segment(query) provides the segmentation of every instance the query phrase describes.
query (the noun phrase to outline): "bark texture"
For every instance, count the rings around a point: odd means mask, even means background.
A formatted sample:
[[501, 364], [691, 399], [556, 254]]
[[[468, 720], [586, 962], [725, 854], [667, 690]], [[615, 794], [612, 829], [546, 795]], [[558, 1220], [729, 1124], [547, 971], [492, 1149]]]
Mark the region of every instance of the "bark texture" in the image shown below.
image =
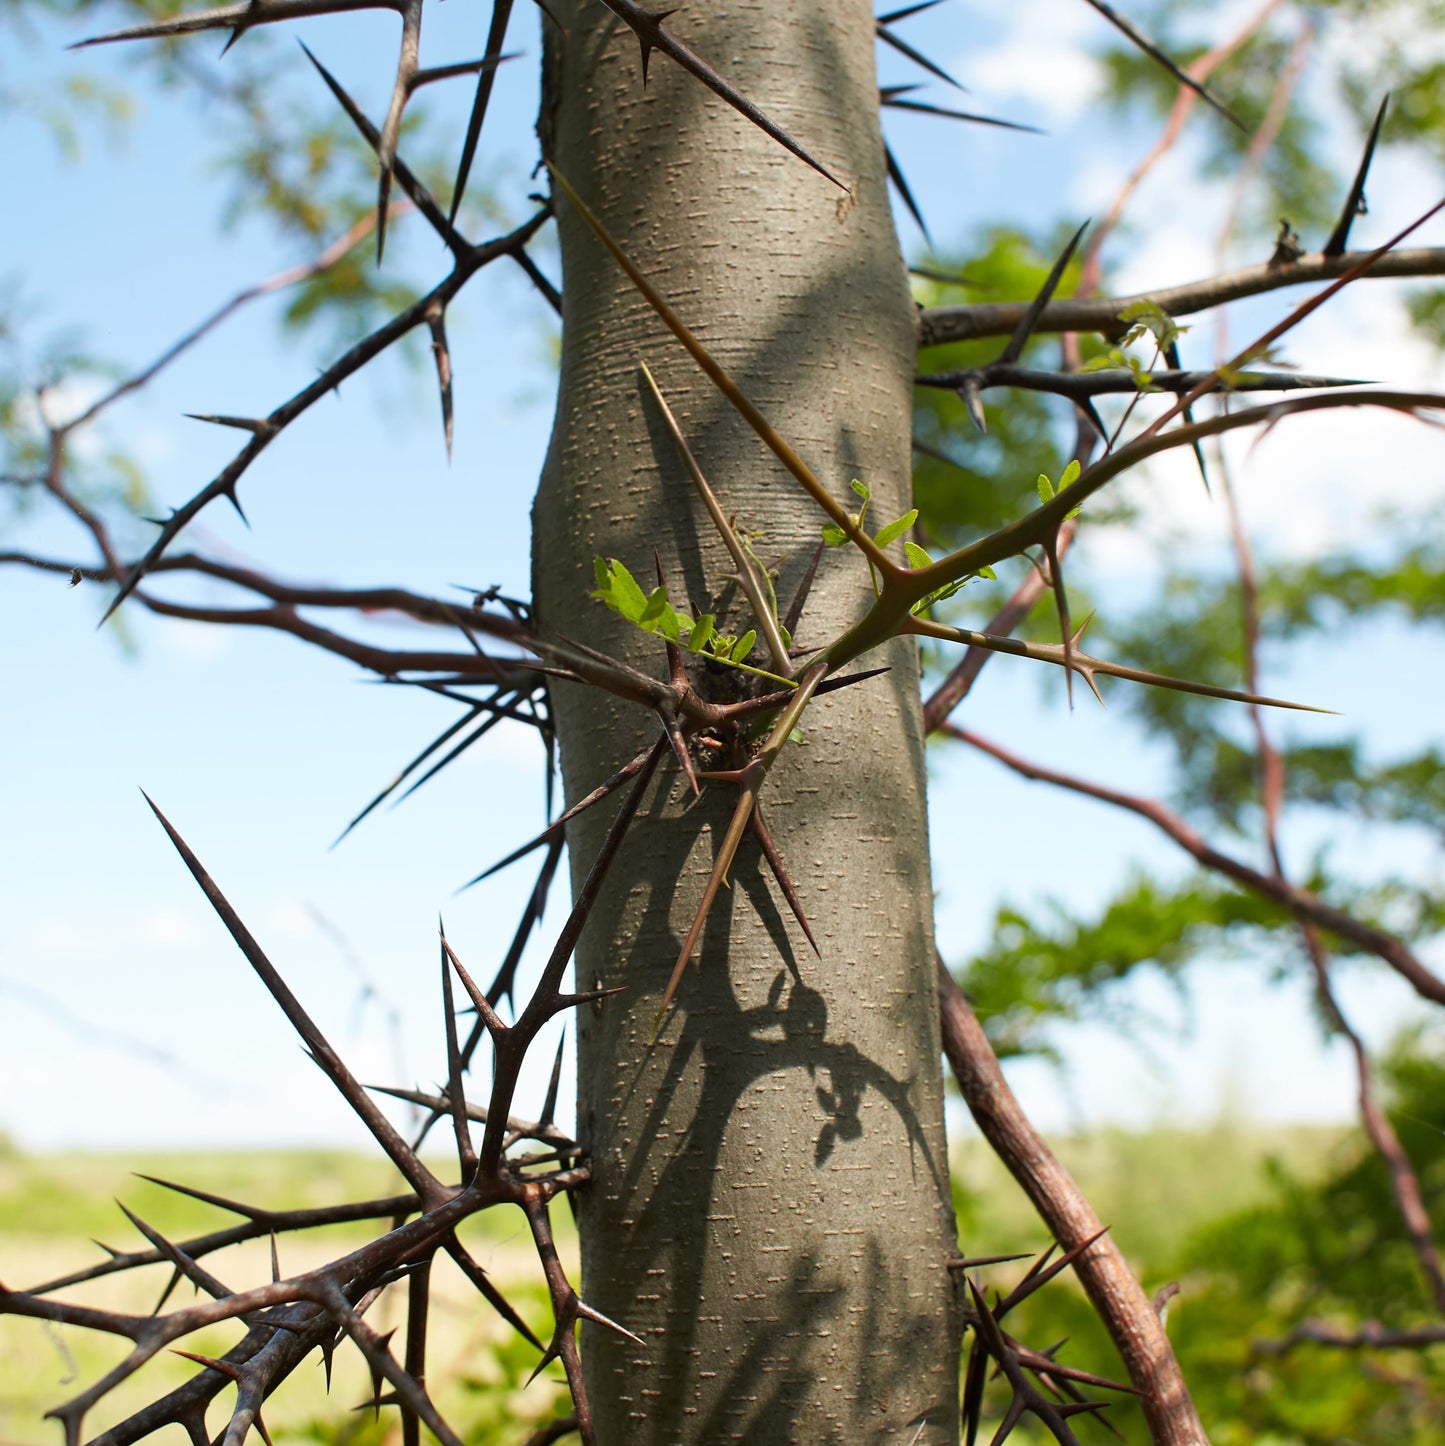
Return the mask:
[[[762, 804], [821, 944], [821, 960], [808, 949], [751, 839], [741, 852], [656, 1047], [647, 1044], [652, 1019], [735, 799], [719, 788], [693, 803], [677, 767], [665, 764], [578, 950], [578, 986], [628, 989], [579, 1020], [579, 1125], [596, 1177], [580, 1202], [584, 1299], [643, 1338], [643, 1349], [592, 1325], [583, 1326], [584, 1361], [603, 1443], [913, 1441], [955, 1440], [960, 1319], [949, 1270], [954, 1228], [948, 1192], [916, 651], [896, 645], [884, 678], [818, 700], [766, 785]], [[678, 13], [671, 28], [851, 186], [845, 196], [658, 54], [644, 90], [636, 39], [594, 1], [550, 2], [566, 30], [549, 29], [542, 131], [545, 149], [735, 378], [841, 499], [855, 476], [871, 484], [879, 523], [907, 508], [914, 317], [886, 200], [873, 59], [873, 15], [865, 0], [738, 1]], [[820, 538], [818, 512], [664, 332], [593, 237], [558, 199], [566, 307], [557, 420], [535, 510], [535, 592], [541, 624], [665, 676], [662, 648], [589, 599], [594, 555], [619, 557], [649, 586], [656, 546], [675, 600], [746, 630], [746, 603], [726, 580], [733, 567], [695, 499], [637, 369], [644, 359], [656, 374], [724, 505], [780, 574], [784, 606]], [[655, 718], [565, 682], [554, 689], [567, 797], [576, 799], [658, 736]], [[827, 554], [796, 641], [817, 646], [860, 617], [870, 592], [862, 561], [842, 550]], [[612, 809], [586, 813], [569, 833], [575, 881], [594, 856]], [[711, 683], [723, 697], [736, 677], [718, 670]]]

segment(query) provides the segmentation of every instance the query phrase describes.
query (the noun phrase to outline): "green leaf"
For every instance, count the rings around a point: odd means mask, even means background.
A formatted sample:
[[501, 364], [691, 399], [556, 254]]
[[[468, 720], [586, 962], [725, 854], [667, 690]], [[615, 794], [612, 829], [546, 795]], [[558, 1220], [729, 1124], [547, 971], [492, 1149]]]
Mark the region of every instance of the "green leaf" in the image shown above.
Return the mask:
[[833, 523], [825, 523], [822, 527], [822, 537], [825, 544], [830, 547], [836, 547], [844, 545], [848, 540], [847, 533], [839, 526]]
[[800, 745], [804, 744], [805, 740], [804, 736], [801, 730], [796, 727], [789, 732], [789, 741], [795, 744]]
[[855, 478], [851, 482], [851, 488], [866, 504], [871, 498], [871, 489], [864, 483], [860, 480]]
[[755, 630], [749, 630], [733, 645], [730, 655], [730, 661], [737, 663], [745, 661], [755, 644], [757, 635]]
[[1152, 334], [1161, 351], [1175, 341], [1188, 327], [1180, 328], [1168, 313], [1155, 300], [1146, 297], [1132, 303], [1119, 313], [1119, 319], [1127, 323], [1136, 323], [1132, 330], [1141, 335], [1146, 331]]
[[905, 553], [910, 566], [915, 569], [920, 569], [931, 565], [933, 560], [930, 555], [923, 547], [909, 540], [905, 540], [904, 545]]
[[598, 558], [595, 564], [595, 571], [600, 585], [593, 595], [631, 622], [639, 623], [649, 600], [626, 566], [617, 559], [609, 559], [605, 567]]
[[1052, 500], [1055, 494], [1051, 481], [1046, 474], [1040, 473], [1037, 482], [1037, 490], [1041, 503], [1045, 504]]
[[705, 613], [698, 617], [692, 627], [688, 641], [688, 648], [695, 653], [702, 653], [717, 636], [713, 614]]
[[918, 509], [914, 508], [899, 518], [880, 529], [875, 538], [875, 542], [881, 547], [886, 546], [913, 527], [919, 515]]
[[976, 575], [981, 578], [985, 578], [989, 580], [997, 581], [997, 576], [995, 571], [991, 566], [983, 565], [979, 569]]
[[1077, 480], [1081, 472], [1081, 465], [1079, 459], [1073, 459], [1066, 467], [1061, 477], [1058, 490], [1062, 492]]

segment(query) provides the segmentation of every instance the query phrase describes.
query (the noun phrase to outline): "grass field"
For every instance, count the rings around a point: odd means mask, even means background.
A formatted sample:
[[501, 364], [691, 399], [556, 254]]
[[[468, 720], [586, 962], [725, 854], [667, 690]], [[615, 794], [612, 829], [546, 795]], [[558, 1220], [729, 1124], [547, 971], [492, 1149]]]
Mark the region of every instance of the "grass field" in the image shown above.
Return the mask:
[[[282, 1152], [125, 1157], [0, 1155], [0, 1282], [18, 1289], [83, 1268], [100, 1258], [95, 1239], [121, 1250], [144, 1244], [113, 1202], [118, 1198], [170, 1238], [179, 1240], [233, 1223], [235, 1216], [136, 1178], [136, 1172], [175, 1180], [208, 1192], [278, 1209], [394, 1194], [402, 1186], [389, 1167], [346, 1154]], [[1324, 1168], [1346, 1144], [1343, 1131], [1304, 1129], [1260, 1131], [1225, 1122], [1205, 1132], [1100, 1133], [1056, 1144], [1150, 1291], [1164, 1283], [1168, 1264], [1193, 1229], [1254, 1203], [1266, 1190], [1266, 1161], [1278, 1158], [1302, 1173]], [[433, 1340], [427, 1382], [442, 1408], [475, 1442], [521, 1442], [529, 1428], [557, 1414], [566, 1400], [556, 1366], [523, 1390], [537, 1353], [473, 1296], [447, 1261], [436, 1266]], [[0, 1446], [36, 1446], [61, 1440], [60, 1427], [42, 1419], [45, 1410], [80, 1390], [123, 1356], [122, 1344], [71, 1328], [0, 1317]], [[370, 1382], [353, 1350], [341, 1349], [329, 1400], [320, 1366], [304, 1366], [265, 1414], [275, 1441], [373, 1442], [399, 1439], [394, 1415], [349, 1410], [370, 1395]], [[961, 1141], [954, 1156], [961, 1243], [972, 1254], [1041, 1249], [1049, 1241], [1033, 1212], [980, 1140]], [[469, 1248], [544, 1340], [551, 1329], [546, 1297], [520, 1212], [499, 1209], [471, 1223], [464, 1233]], [[88, 1435], [194, 1373], [194, 1365], [168, 1353], [150, 1363], [87, 1420]], [[170, 1273], [159, 1266], [64, 1293], [66, 1298], [130, 1311], [153, 1308]], [[347, 1226], [280, 1240], [280, 1267], [288, 1275], [309, 1268], [365, 1238], [366, 1226]], [[206, 1263], [227, 1284], [237, 1289], [269, 1279], [269, 1247], [259, 1241], [211, 1256]], [[221, 1354], [238, 1337], [235, 1326], [212, 1331], [186, 1344], [202, 1354]], [[402, 1321], [404, 1301], [394, 1290], [368, 1316], [382, 1331]], [[1059, 1284], [1050, 1310], [1069, 1319], [1085, 1308], [1070, 1285]], [[560, 1204], [553, 1219], [568, 1256], [576, 1253], [569, 1212]], [[1012, 1265], [996, 1273], [1004, 1286], [1023, 1268]]]

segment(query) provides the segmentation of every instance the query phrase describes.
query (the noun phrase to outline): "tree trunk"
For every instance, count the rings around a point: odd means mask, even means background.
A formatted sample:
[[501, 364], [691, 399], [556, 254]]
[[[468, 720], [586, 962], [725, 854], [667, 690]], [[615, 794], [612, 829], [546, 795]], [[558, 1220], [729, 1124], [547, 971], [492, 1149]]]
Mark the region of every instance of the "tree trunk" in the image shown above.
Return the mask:
[[[642, 1337], [644, 1349], [590, 1323], [582, 1328], [586, 1371], [601, 1442], [846, 1442], [956, 1439], [960, 1314], [946, 1260], [954, 1244], [945, 1144], [916, 649], [895, 644], [886, 676], [816, 701], [765, 787], [762, 805], [822, 947], [811, 953], [751, 839], [746, 840], [656, 1046], [648, 1046], [653, 1018], [736, 796], [716, 786], [694, 803], [678, 769], [665, 761], [577, 952], [579, 988], [625, 986], [627, 992], [579, 1018], [579, 1126], [595, 1175], [580, 1201], [584, 1300]], [[566, 33], [548, 24], [543, 147], [732, 375], [841, 500], [855, 476], [870, 484], [880, 524], [908, 507], [914, 313], [886, 200], [870, 8], [863, 0], [741, 1], [679, 12], [675, 31], [849, 185], [850, 196], [810, 170], [660, 54], [644, 89], [636, 39], [594, 0], [549, 1]], [[662, 647], [590, 599], [594, 555], [620, 558], [649, 587], [657, 547], [677, 605], [712, 612], [721, 594], [734, 631], [747, 630], [746, 604], [725, 581], [734, 568], [693, 493], [638, 370], [651, 366], [724, 505], [772, 565], [785, 607], [820, 537], [818, 512], [660, 326], [592, 235], [559, 197], [565, 302], [561, 385], [555, 427], [534, 513], [535, 594], [541, 624], [665, 677]], [[575, 801], [658, 736], [657, 719], [599, 693], [561, 682], [553, 689], [567, 797]], [[827, 553], [797, 636], [798, 647], [823, 644], [860, 616], [871, 593], [863, 562], [848, 548]], [[587, 812], [569, 830], [575, 885], [592, 862], [615, 804]], [[737, 675], [713, 669], [708, 686], [735, 687]]]

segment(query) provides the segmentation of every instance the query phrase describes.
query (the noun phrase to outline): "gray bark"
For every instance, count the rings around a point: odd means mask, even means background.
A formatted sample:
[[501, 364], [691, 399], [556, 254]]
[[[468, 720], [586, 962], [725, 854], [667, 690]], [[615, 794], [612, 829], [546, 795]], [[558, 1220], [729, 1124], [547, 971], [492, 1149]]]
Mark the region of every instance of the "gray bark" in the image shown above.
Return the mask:
[[[960, 1317], [947, 1261], [955, 1240], [947, 1177], [916, 649], [895, 644], [886, 676], [817, 701], [765, 787], [762, 804], [820, 941], [821, 960], [809, 950], [751, 839], [747, 838], [657, 1045], [647, 1044], [655, 1011], [734, 802], [732, 790], [713, 787], [694, 803], [677, 768], [666, 761], [578, 950], [579, 987], [626, 986], [627, 993], [579, 1018], [579, 1125], [596, 1177], [580, 1199], [584, 1300], [641, 1336], [645, 1349], [590, 1324], [583, 1327], [584, 1360], [601, 1442], [908, 1442], [956, 1439]], [[732, 375], [851, 510], [850, 478], [868, 481], [880, 524], [908, 507], [914, 317], [885, 195], [870, 8], [861, 0], [741, 1], [679, 12], [672, 28], [850, 185], [851, 198], [811, 171], [658, 54], [644, 90], [636, 40], [593, 0], [551, 1], [567, 33], [550, 32], [542, 128], [545, 149]], [[590, 599], [593, 556], [619, 557], [649, 586], [656, 546], [678, 604], [711, 611], [733, 567], [692, 492], [637, 369], [644, 359], [656, 374], [716, 491], [791, 594], [820, 535], [818, 511], [722, 401], [559, 197], [565, 302], [561, 387], [554, 433], [535, 508], [535, 594], [541, 624], [665, 676], [662, 648]], [[602, 694], [563, 683], [553, 688], [566, 791], [574, 800], [657, 737], [656, 719]], [[816, 647], [859, 618], [871, 595], [864, 564], [848, 549], [828, 552], [796, 641]], [[613, 809], [590, 811], [569, 830], [575, 884], [592, 861]], [[729, 595], [734, 630], [749, 627], [741, 595]], [[710, 687], [736, 687], [736, 675], [716, 673]]]

